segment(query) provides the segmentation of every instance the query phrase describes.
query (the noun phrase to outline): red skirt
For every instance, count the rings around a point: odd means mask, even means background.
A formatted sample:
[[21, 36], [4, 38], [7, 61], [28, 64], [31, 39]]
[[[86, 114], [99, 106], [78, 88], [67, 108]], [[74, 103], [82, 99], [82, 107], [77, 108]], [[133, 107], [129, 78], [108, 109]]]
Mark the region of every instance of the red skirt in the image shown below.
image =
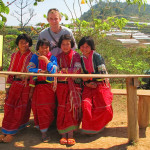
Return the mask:
[[[59, 133], [62, 134], [67, 133], [71, 131], [77, 130], [79, 125], [79, 121], [75, 120], [73, 116], [73, 110], [72, 112], [69, 98], [70, 91], [69, 93], [69, 88], [68, 84], [60, 83], [59, 84], [58, 82], [57, 87], [56, 93], [58, 102], [57, 113], [57, 128]], [[81, 89], [77, 87], [76, 87], [79, 91]]]
[[9, 92], [8, 98], [6, 100], [5, 98], [4, 112], [4, 116], [2, 124], [2, 132], [5, 134], [12, 134], [12, 135], [17, 133], [18, 131], [19, 130], [25, 127], [28, 123], [30, 116], [31, 106], [31, 102], [29, 99], [29, 95], [30, 89], [29, 85], [25, 85], [23, 81], [14, 81], [11, 86]]
[[82, 119], [82, 129], [83, 133], [90, 134], [95, 134], [101, 131], [106, 125], [107, 124], [111, 121], [113, 116], [112, 103], [113, 95], [110, 90], [111, 89], [104, 84], [106, 83], [98, 83], [98, 84], [97, 88], [90, 88], [85, 86], [82, 95], [82, 110], [83, 114]]
[[55, 94], [52, 88], [52, 84], [50, 83], [46, 84], [40, 84], [36, 85], [33, 95], [32, 102], [32, 109], [34, 116], [34, 122], [36, 127], [39, 128], [41, 132], [46, 132], [53, 121], [54, 119], [55, 102]]

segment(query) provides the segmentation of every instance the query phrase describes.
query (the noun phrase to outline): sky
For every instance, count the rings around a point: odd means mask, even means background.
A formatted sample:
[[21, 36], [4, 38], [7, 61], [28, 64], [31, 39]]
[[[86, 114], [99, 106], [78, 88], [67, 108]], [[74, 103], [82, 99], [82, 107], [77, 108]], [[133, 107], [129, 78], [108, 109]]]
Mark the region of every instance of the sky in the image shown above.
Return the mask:
[[[45, 19], [43, 16], [45, 14], [47, 14], [47, 11], [51, 8], [57, 8], [60, 12], [65, 13], [69, 16], [69, 19], [71, 19], [71, 14], [66, 5], [65, 4], [64, 0], [44, 0], [44, 2], [39, 2], [37, 6], [30, 5], [30, 8], [33, 8], [36, 14], [32, 19], [29, 24], [30, 25], [34, 26], [38, 23], [40, 22], [43, 23], [47, 23], [46, 17]], [[5, 15], [7, 19], [6, 25], [11, 26], [15, 26], [19, 25], [19, 23], [16, 18], [12, 16], [12, 15], [15, 10], [19, 11], [15, 5], [14, 2], [13, 4], [9, 6], [10, 10], [10, 11], [9, 15]], [[73, 8], [73, 2], [75, 1], [75, 8], [76, 16], [79, 17], [81, 16], [80, 9], [79, 10], [78, 0], [69, 0], [65, 0], [71, 11], [72, 11], [73, 15], [75, 14]], [[82, 4], [81, 7], [82, 13], [83, 13], [89, 10], [89, 6], [86, 4]], [[63, 17], [61, 23], [65, 23], [66, 24], [71, 22], [69, 21], [65, 21], [65, 20]], [[14, 0], [3, 0], [6, 6], [8, 1], [10, 3]], [[150, 0], [147, 0], [149, 4], [150, 4]], [[27, 16], [23, 17], [25, 18], [29, 17]], [[25, 21], [27, 19], [24, 19], [24, 23]], [[122, 0], [120, 1], [124, 1], [126, 0]], [[82, 1], [80, 0], [79, 0], [80, 2]], [[18, 4], [17, 1], [16, 4]], [[24, 11], [27, 12], [27, 11], [28, 10]], [[19, 1], [21, 0], [16, 0]]]
[[[47, 22], [46, 18], [43, 17], [43, 15], [48, 13], [46, 12], [51, 8], [57, 8], [60, 12], [65, 13], [69, 16], [70, 20], [71, 18], [71, 14], [66, 5], [65, 4], [64, 0], [46, 0], [43, 2], [39, 2], [37, 6], [35, 6], [31, 5], [31, 8], [33, 8], [36, 14], [37, 15], [33, 17], [29, 24], [29, 25], [33, 25], [33, 26], [40, 22], [44, 23], [48, 23]], [[19, 23], [16, 18], [12, 16], [12, 12], [13, 14], [14, 10], [18, 10], [19, 11], [15, 5], [16, 4], [9, 5], [10, 11], [9, 15], [5, 15], [7, 19], [6, 25], [11, 26], [15, 26], [19, 25]], [[77, 17], [80, 17], [81, 13], [80, 14], [80, 10], [78, 6], [78, 0], [76, 0], [75, 1], [75, 10]], [[73, 2], [74, 0], [65, 0], [67, 4], [74, 15], [73, 6]], [[86, 4], [82, 4], [81, 6], [82, 12], [87, 12], [85, 11], [89, 10], [89, 6]], [[7, 6], [7, 2], [11, 2], [14, 0], [3, 0], [3, 1]], [[61, 23], [70, 23], [70, 21], [65, 21], [65, 20], [63, 17]], [[79, 0], [80, 1], [82, 0]]]

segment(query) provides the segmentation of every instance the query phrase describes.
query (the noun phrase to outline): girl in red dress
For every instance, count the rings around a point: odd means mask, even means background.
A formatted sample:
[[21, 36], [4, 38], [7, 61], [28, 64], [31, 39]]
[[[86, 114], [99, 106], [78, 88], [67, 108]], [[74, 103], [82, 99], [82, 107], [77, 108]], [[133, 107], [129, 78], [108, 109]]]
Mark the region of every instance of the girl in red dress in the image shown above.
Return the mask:
[[[112, 100], [113, 96], [110, 90], [109, 80], [108, 79], [96, 78], [90, 79], [92, 78], [83, 78], [84, 84], [84, 86], [82, 94], [82, 132], [86, 134], [95, 134], [99, 132], [105, 127], [108, 122], [112, 120], [113, 115], [112, 104]], [[107, 74], [105, 65], [104, 60], [101, 55], [95, 52], [95, 47], [93, 39], [91, 37], [87, 36], [88, 37], [83, 37], [79, 42], [78, 48], [80, 49], [83, 55], [81, 57], [81, 63], [83, 71], [86, 74]]]
[[[81, 107], [80, 104], [80, 88], [79, 84], [75, 83], [77, 82], [71, 78], [58, 77], [58, 81], [56, 93], [58, 102], [57, 115], [57, 126], [58, 132], [63, 136], [60, 140], [60, 144], [64, 144], [73, 145], [75, 144], [75, 140], [73, 137], [73, 131], [78, 129], [79, 124], [80, 120]], [[80, 73], [81, 70], [80, 55], [76, 52], [72, 50], [72, 47], [74, 47], [74, 42], [70, 35], [62, 35], [60, 38], [58, 45], [62, 50], [62, 54], [61, 52], [57, 57], [59, 73], [70, 73], [68, 74], [75, 73]]]
[[[55, 87], [54, 77], [51, 77], [40, 76], [36, 77], [32, 77], [35, 81], [35, 87], [32, 100], [32, 110], [34, 115], [34, 119], [35, 127], [39, 129], [41, 129], [40, 130], [42, 134], [42, 141], [44, 142], [48, 142], [50, 138], [49, 137], [47, 134], [48, 129], [54, 119], [55, 101], [55, 94], [54, 85]], [[36, 51], [37, 49], [37, 54], [34, 54], [31, 59], [28, 68], [29, 72], [40, 73], [38, 72], [53, 74], [57, 72], [57, 58], [51, 54], [50, 49], [50, 45], [49, 41], [45, 39], [42, 39], [37, 42]], [[29, 84], [33, 86], [34, 86], [34, 81], [33, 84]]]
[[[4, 116], [2, 124], [2, 135], [0, 135], [0, 142], [4, 142], [7, 143], [12, 141], [14, 135], [21, 129], [27, 126], [29, 120], [31, 107], [31, 103], [32, 89], [29, 85], [29, 79], [26, 77], [21, 75], [17, 75], [13, 76], [14, 75], [9, 75], [7, 80], [7, 84], [9, 87], [6, 91], [6, 96], [4, 108]], [[32, 52], [30, 51], [29, 47], [32, 46], [32, 39], [26, 34], [22, 34], [17, 37], [16, 42], [17, 47], [18, 45], [19, 50], [16, 52], [12, 54], [11, 59], [10, 65], [8, 71], [23, 72], [27, 72], [27, 66], [32, 56]]]

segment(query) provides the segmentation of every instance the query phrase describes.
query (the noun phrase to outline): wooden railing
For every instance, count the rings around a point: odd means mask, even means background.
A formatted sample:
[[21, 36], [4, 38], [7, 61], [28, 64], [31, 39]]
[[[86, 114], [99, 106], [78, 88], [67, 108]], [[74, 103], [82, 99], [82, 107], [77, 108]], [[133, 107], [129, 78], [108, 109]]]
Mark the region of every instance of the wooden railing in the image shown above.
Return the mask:
[[15, 75], [32, 76], [42, 76], [59, 77], [64, 77], [81, 78], [85, 77], [94, 78], [125, 78], [126, 80], [127, 99], [127, 108], [128, 126], [128, 136], [129, 142], [137, 142], [139, 139], [139, 133], [138, 116], [138, 105], [137, 94], [138, 78], [150, 78], [150, 75], [142, 75], [124, 74], [51, 74], [33, 73], [28, 73], [14, 72], [0, 71], [0, 76], [7, 75]]

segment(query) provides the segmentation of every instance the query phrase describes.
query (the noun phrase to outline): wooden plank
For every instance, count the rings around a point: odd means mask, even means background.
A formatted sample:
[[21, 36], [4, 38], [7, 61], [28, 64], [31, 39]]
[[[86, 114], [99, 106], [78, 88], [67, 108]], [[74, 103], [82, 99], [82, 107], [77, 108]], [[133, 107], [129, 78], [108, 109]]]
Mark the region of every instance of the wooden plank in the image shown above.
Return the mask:
[[[111, 92], [115, 95], [127, 95], [127, 93], [126, 89], [111, 89]], [[142, 90], [137, 90], [137, 96], [150, 96], [150, 90], [144, 90], [140, 89]]]
[[128, 124], [128, 135], [129, 143], [137, 142], [139, 139], [139, 133], [138, 118], [138, 107], [137, 94], [137, 90], [135, 86], [134, 85], [134, 79], [132, 78], [128, 78], [126, 79], [127, 95], [127, 108]]
[[150, 115], [150, 97], [148, 96], [139, 96], [138, 111], [138, 120], [139, 126], [140, 128], [144, 128], [148, 127], [149, 123]]
[[85, 77], [94, 78], [136, 78], [140, 77], [145, 78], [150, 78], [150, 75], [142, 75], [126, 74], [58, 74], [60, 73], [55, 74], [51, 74], [37, 73], [24, 73], [20, 72], [4, 71], [0, 71], [0, 75], [18, 75], [33, 76], [43, 76], [58, 77], [68, 77], [77, 78], [77, 77], [81, 78]]
[[140, 96], [150, 96], [150, 90], [137, 90], [137, 95]]
[[111, 92], [115, 95], [127, 95], [127, 93], [126, 89], [111, 89]]
[[5, 91], [6, 81], [5, 77], [0, 77], [0, 91]]

